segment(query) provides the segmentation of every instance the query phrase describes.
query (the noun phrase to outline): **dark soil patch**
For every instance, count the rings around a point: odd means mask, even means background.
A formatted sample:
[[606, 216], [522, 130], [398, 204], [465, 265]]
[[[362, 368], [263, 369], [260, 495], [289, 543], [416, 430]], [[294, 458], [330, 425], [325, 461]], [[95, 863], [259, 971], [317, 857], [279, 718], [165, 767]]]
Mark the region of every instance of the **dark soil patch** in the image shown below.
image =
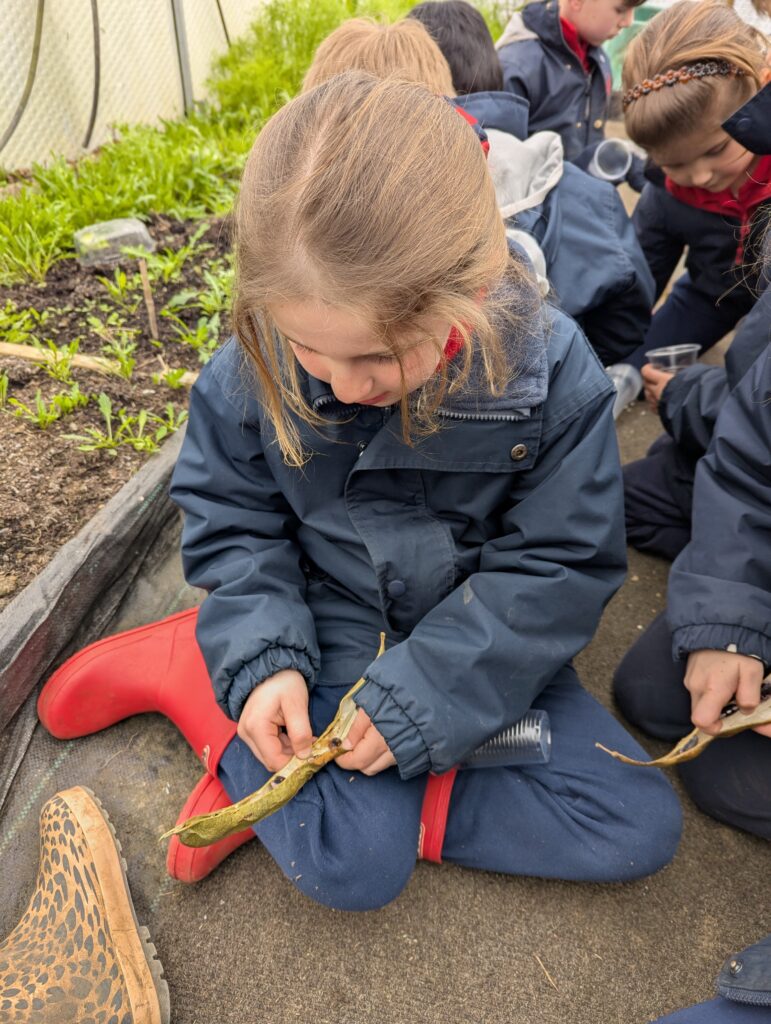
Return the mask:
[[[202, 310], [195, 293], [209, 293], [205, 274], [226, 275], [229, 246], [226, 225], [220, 220], [210, 222], [180, 272], [166, 283], [157, 276], [152, 286], [159, 330], [157, 340], [151, 337], [148, 314], [139, 283], [116, 302], [98, 276], [113, 280], [113, 270], [83, 270], [74, 259], [56, 263], [43, 284], [26, 283], [0, 290], [0, 308], [15, 314], [31, 309], [47, 314], [27, 340], [7, 329], [0, 331], [0, 341], [43, 342], [62, 346], [80, 338], [77, 355], [113, 358], [104, 348], [114, 342], [137, 344], [129, 358], [136, 360], [129, 379], [72, 366], [66, 381], [53, 379], [44, 367], [24, 359], [0, 355], [0, 374], [7, 375], [7, 403], [0, 413], [0, 442], [3, 470], [0, 486], [0, 610], [25, 586], [150, 456], [125, 444], [114, 450], [78, 451], [79, 442], [64, 435], [85, 435], [89, 427], [106, 435], [108, 429], [96, 396], [108, 395], [113, 409], [113, 430], [118, 429], [120, 409], [131, 419], [133, 433], [138, 431], [138, 416], [146, 414], [145, 436], [161, 428], [153, 418], [168, 419], [168, 402], [176, 420], [187, 407], [188, 388], [171, 386], [161, 376], [168, 370], [199, 372], [214, 341], [226, 337], [227, 317], [223, 308], [212, 321], [210, 305]], [[37, 391], [45, 404], [55, 396], [70, 392], [74, 384], [89, 400], [88, 405], [73, 410], [41, 430], [9, 400], [14, 399], [35, 411]], [[160, 252], [181, 250], [200, 226], [158, 218], [148, 226]], [[179, 339], [188, 326], [194, 333], [202, 319], [206, 344], [198, 350]], [[174, 296], [189, 294], [190, 305], [170, 309], [176, 319], [160, 314]], [[130, 279], [136, 271], [136, 262], [120, 264]], [[102, 327], [90, 327], [87, 317], [97, 317]]]

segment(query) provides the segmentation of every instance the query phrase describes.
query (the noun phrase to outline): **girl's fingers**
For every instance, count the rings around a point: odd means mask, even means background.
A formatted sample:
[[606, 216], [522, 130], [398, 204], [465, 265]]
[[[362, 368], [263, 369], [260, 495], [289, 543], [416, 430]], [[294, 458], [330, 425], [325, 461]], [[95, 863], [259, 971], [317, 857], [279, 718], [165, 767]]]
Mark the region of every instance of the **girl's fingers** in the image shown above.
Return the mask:
[[720, 728], [719, 715], [733, 693], [733, 687], [727, 694], [724, 686], [710, 686], [699, 695], [694, 697], [692, 707], [692, 722], [698, 727], [711, 734], [716, 734]]
[[313, 741], [313, 735], [309, 718], [307, 697], [303, 694], [298, 696], [293, 695], [285, 697], [282, 703], [282, 710], [286, 729], [293, 752], [300, 758], [307, 758], [310, 754]]
[[740, 671], [740, 681], [736, 690], [735, 699], [740, 708], [745, 711], [750, 711], [757, 707], [760, 700], [760, 690], [763, 674], [763, 665], [757, 661], [757, 667], [751, 664], [743, 665]]
[[351, 750], [359, 743], [364, 736], [371, 725], [371, 721], [368, 715], [361, 709], [359, 709], [347, 737], [343, 742], [344, 749]]
[[374, 727], [370, 725], [364, 735], [355, 745], [353, 750], [337, 759], [338, 763], [342, 768], [362, 771], [370, 766], [385, 753], [391, 753], [380, 733]]
[[362, 773], [368, 776], [373, 776], [386, 769], [395, 765], [396, 761], [390, 750], [386, 753], [377, 758], [373, 764], [366, 768], [362, 769]]

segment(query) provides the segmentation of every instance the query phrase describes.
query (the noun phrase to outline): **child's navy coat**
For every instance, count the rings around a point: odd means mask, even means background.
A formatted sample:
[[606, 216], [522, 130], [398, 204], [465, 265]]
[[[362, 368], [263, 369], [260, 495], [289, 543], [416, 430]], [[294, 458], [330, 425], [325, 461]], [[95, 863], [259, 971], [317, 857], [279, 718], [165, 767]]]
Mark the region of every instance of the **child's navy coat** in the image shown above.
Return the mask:
[[[327, 423], [321, 434], [300, 423], [304, 444], [315, 453], [302, 470], [285, 465], [236, 343], [231, 340], [206, 366], [192, 393], [187, 436], [173, 477], [172, 496], [184, 510], [183, 559], [188, 581], [209, 591], [200, 611], [198, 638], [221, 707], [236, 720], [254, 686], [281, 669], [297, 668], [311, 684], [353, 684], [363, 673], [368, 681], [355, 697], [385, 738], [405, 779], [427, 771], [445, 772], [489, 736], [520, 718], [535, 697], [592, 637], [604, 605], [622, 582], [625, 566], [621, 479], [612, 413], [613, 388], [581, 332], [569, 318], [555, 310], [546, 331], [508, 339], [512, 364], [523, 369], [500, 398], [453, 395], [445, 404], [443, 429], [408, 448], [402, 441], [399, 408], [342, 406], [325, 383], [302, 374], [305, 397]], [[380, 630], [388, 633], [388, 651], [374, 662]]]
[[[527, 182], [528, 168], [506, 151], [520, 194], [517, 213], [506, 222], [526, 231], [536, 240], [543, 251], [554, 301], [578, 321], [604, 365], [618, 362], [641, 345], [650, 323], [650, 315], [654, 300], [654, 282], [633, 227], [615, 187], [559, 160], [558, 180], [545, 189], [540, 181]], [[504, 92], [479, 92], [455, 98], [454, 102], [472, 115], [489, 135], [491, 165], [495, 155], [496, 132], [503, 132], [522, 142], [529, 137], [527, 104], [520, 98]], [[507, 198], [495, 183], [499, 205], [504, 206]], [[551, 136], [556, 147], [560, 141]]]
[[595, 145], [603, 140], [611, 86], [611, 70], [609, 58], [601, 47], [589, 46], [588, 55], [592, 71], [587, 73], [576, 55], [566, 43], [560, 23], [559, 4], [554, 0], [539, 1], [528, 4], [513, 15], [496, 45], [503, 72], [505, 89], [528, 100], [530, 107], [530, 131], [553, 130], [562, 136], [566, 159], [573, 162], [589, 146]]
[[771, 345], [766, 349], [730, 395], [717, 421], [711, 446], [697, 466], [694, 492], [691, 541], [674, 562], [669, 579], [667, 618], [673, 635], [673, 653], [676, 659], [701, 648], [723, 650], [735, 643], [737, 653], [756, 656], [771, 666]]

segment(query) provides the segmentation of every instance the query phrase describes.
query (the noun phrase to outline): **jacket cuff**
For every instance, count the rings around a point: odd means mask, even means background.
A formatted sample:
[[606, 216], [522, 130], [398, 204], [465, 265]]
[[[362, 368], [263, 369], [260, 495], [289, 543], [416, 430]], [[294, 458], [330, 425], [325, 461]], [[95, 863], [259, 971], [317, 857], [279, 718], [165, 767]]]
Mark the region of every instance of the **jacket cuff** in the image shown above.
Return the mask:
[[429, 771], [431, 767], [429, 752], [418, 727], [408, 716], [402, 707], [397, 704], [390, 692], [368, 678], [365, 683], [353, 697], [355, 704], [366, 712], [387, 743], [397, 762], [397, 766], [402, 779], [406, 780]]
[[226, 714], [235, 721], [239, 720], [245, 703], [255, 688], [277, 672], [291, 668], [302, 674], [310, 687], [315, 677], [318, 666], [307, 651], [288, 647], [271, 646], [264, 650], [259, 656], [244, 664], [230, 680], [224, 693], [218, 694], [218, 702]]
[[730, 624], [699, 624], [675, 628], [672, 635], [672, 651], [674, 659], [682, 659], [695, 650], [708, 649], [725, 651], [731, 645], [736, 645], [736, 652], [743, 655], [756, 657], [767, 666], [771, 664], [771, 638], [755, 630]]

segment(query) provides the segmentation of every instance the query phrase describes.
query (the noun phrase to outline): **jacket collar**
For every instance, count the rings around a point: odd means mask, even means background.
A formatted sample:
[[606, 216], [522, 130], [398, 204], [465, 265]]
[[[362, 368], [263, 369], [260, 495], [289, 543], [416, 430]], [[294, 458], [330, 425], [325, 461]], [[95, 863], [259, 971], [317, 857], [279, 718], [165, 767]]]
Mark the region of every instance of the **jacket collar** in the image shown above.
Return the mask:
[[771, 154], [771, 83], [769, 83], [733, 114], [722, 125], [723, 129], [737, 141], [757, 156]]
[[[517, 335], [507, 334], [505, 341], [511, 355], [511, 364], [521, 368], [500, 395], [494, 396], [487, 394], [482, 384], [482, 356], [476, 349], [468, 386], [461, 392], [447, 395], [441, 414], [452, 419], [465, 419], [513, 421], [529, 418], [533, 410], [542, 405], [546, 398], [548, 387], [548, 367], [546, 347], [546, 312], [544, 307], [536, 315], [534, 329]], [[305, 374], [308, 401], [315, 413], [334, 418], [345, 418], [366, 407], [341, 403], [335, 396], [329, 384]]]
[[492, 91], [485, 91], [456, 97], [454, 102], [476, 118], [483, 129], [491, 129], [505, 132], [514, 136], [520, 140], [526, 140], [528, 133], [529, 101], [508, 92]]

